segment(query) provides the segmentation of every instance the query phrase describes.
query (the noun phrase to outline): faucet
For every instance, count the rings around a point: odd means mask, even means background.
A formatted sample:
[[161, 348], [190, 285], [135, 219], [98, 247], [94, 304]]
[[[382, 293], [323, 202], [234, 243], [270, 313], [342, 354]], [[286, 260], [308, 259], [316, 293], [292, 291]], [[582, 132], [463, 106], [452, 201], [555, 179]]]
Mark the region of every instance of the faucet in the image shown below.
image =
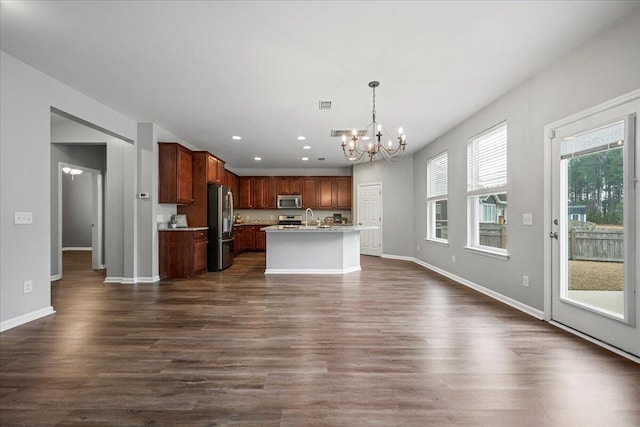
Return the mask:
[[308, 227], [308, 216], [309, 212], [311, 213], [311, 217], [313, 221], [314, 214], [312, 209], [311, 208], [307, 208], [305, 212], [305, 227]]

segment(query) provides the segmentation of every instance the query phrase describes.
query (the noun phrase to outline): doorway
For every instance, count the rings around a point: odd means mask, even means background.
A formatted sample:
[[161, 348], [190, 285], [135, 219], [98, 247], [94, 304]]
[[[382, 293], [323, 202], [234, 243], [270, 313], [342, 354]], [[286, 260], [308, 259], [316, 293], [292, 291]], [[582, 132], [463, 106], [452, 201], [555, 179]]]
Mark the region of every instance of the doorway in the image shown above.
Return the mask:
[[368, 184], [358, 184], [358, 194], [357, 221], [358, 225], [379, 227], [377, 229], [365, 230], [361, 231], [361, 244], [360, 253], [363, 255], [381, 256], [382, 250], [382, 183], [372, 183]]
[[63, 276], [63, 267], [62, 252], [70, 250], [91, 250], [91, 269], [96, 270], [104, 269], [103, 250], [103, 232], [104, 228], [103, 217], [103, 177], [101, 171], [83, 166], [63, 162], [59, 162], [58, 171], [58, 252], [59, 278]]
[[640, 356], [639, 330], [635, 320], [638, 303], [636, 284], [638, 258], [637, 175], [638, 158], [636, 138], [638, 127], [636, 115], [640, 112], [640, 93], [635, 98], [601, 107], [558, 123], [548, 130], [551, 174], [550, 187], [550, 242], [547, 253], [550, 258], [550, 289], [545, 289], [550, 298], [547, 317], [552, 321], [636, 356]]

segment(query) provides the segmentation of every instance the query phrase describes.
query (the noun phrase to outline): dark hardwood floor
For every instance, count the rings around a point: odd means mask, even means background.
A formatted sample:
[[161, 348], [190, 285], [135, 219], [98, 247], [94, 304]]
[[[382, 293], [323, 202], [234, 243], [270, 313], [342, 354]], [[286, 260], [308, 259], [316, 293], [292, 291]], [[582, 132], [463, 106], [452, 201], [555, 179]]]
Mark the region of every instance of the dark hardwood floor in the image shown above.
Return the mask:
[[91, 271], [89, 256], [66, 252], [64, 279], [52, 284], [52, 303], [57, 313], [0, 334], [0, 424], [5, 425], [283, 425], [552, 426], [640, 426], [640, 366], [581, 339], [408, 262], [363, 256], [363, 271], [342, 276], [264, 276], [264, 254], [242, 254], [228, 271], [206, 274], [191, 280], [132, 285], [103, 285], [103, 274]]

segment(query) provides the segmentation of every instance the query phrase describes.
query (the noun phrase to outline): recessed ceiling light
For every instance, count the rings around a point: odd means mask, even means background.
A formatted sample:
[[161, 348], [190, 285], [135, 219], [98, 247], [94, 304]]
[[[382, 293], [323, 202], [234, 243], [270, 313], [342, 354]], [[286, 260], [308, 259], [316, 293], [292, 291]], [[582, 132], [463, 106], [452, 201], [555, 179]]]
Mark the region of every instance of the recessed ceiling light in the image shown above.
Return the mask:
[[260, 161], [263, 159], [260, 157], [254, 157], [254, 160], [256, 161]]
[[308, 161], [310, 159], [307, 157], [302, 157], [303, 162], [304, 161]]
[[302, 141], [307, 139], [306, 138], [305, 136], [298, 136], [297, 139], [298, 140]]
[[311, 149], [311, 146], [306, 145], [302, 147], [304, 148], [303, 149], [307, 150]]
[[241, 136], [234, 135], [233, 137], [232, 135], [232, 139], [235, 140], [240, 140], [242, 139]]

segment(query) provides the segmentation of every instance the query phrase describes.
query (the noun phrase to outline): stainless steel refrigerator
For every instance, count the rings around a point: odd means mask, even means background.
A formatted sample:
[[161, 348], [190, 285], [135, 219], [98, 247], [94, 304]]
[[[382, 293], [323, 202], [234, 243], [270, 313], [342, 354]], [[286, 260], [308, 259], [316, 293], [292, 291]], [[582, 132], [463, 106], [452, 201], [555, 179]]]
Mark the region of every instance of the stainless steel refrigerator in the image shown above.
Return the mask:
[[208, 185], [208, 236], [207, 259], [207, 271], [220, 271], [230, 266], [233, 261], [233, 195], [230, 188], [224, 186]]

